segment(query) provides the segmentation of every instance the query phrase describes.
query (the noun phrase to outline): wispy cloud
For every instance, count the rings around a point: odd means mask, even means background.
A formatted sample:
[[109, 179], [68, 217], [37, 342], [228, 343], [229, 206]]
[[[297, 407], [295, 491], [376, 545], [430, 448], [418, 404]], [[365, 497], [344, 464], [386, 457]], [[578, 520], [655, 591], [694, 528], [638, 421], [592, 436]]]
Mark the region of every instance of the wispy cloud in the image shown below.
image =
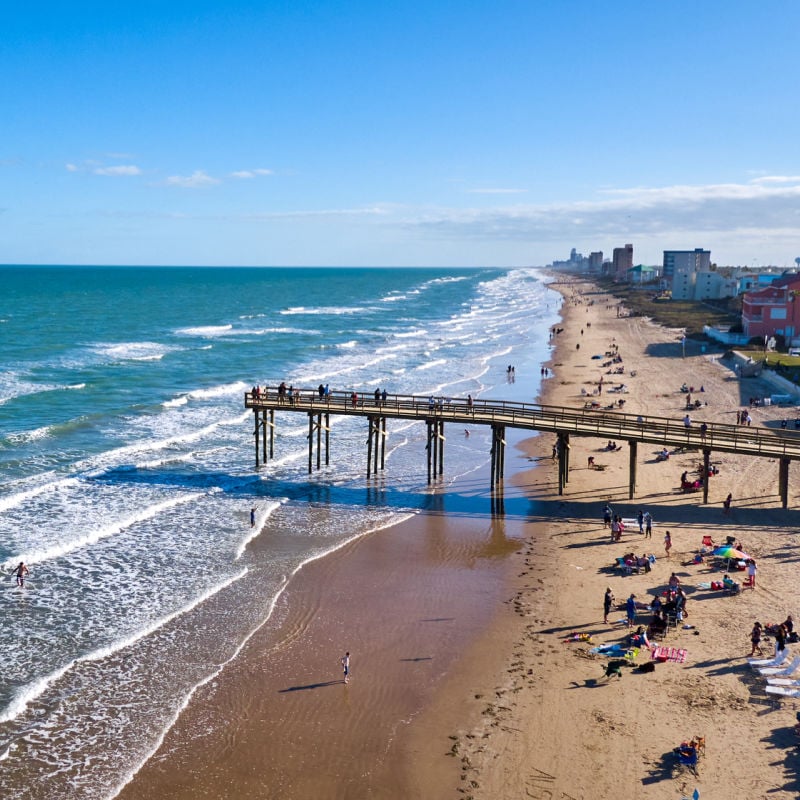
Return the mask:
[[98, 167], [93, 170], [94, 174], [106, 176], [135, 176], [139, 175], [143, 172], [138, 166], [132, 165], [117, 165], [119, 166], [103, 167]]
[[246, 170], [241, 170], [232, 172], [229, 177], [240, 179], [252, 179], [259, 176], [268, 176], [273, 174], [273, 171], [269, 169], [259, 168], [258, 169]]
[[167, 185], [185, 188], [199, 188], [219, 184], [220, 180], [209, 175], [204, 170], [197, 170], [188, 176], [183, 176], [177, 175], [168, 177], [166, 180]]
[[69, 172], [76, 172], [80, 171], [80, 169], [76, 164], [72, 163], [68, 163], [65, 165], [65, 169]]
[[512, 188], [473, 188], [465, 190], [467, 193], [474, 194], [498, 195], [517, 194], [522, 194], [527, 192], [527, 189]]
[[744, 183], [617, 188], [600, 191], [597, 198], [566, 203], [521, 204], [470, 209], [432, 208], [408, 213], [401, 224], [443, 239], [528, 240], [532, 242], [599, 241], [621, 237], [673, 237], [677, 240], [706, 234], [741, 233], [747, 231], [750, 239], [757, 231], [764, 235], [785, 236], [786, 231], [800, 227], [800, 176], [769, 176], [769, 180], [756, 178]]
[[796, 183], [800, 182], [800, 176], [762, 176], [752, 180], [752, 183], [773, 184]]

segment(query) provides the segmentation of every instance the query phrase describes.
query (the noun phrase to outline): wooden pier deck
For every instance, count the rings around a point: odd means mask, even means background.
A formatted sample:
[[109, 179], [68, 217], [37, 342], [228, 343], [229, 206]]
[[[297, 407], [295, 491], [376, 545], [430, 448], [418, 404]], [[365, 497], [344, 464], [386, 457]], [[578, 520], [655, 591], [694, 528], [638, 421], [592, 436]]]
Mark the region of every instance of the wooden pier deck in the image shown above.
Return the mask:
[[316, 432], [317, 469], [321, 467], [322, 435], [324, 431], [325, 464], [329, 463], [330, 414], [364, 417], [369, 422], [367, 475], [383, 466], [387, 419], [417, 420], [426, 423], [428, 430], [428, 482], [436, 474], [443, 474], [445, 423], [491, 426], [493, 432], [491, 450], [491, 488], [502, 482], [506, 428], [550, 432], [557, 435], [560, 495], [569, 479], [569, 441], [571, 436], [593, 437], [612, 441], [625, 440], [629, 447], [629, 495], [632, 500], [635, 493], [638, 443], [659, 445], [669, 448], [692, 448], [702, 452], [706, 469], [703, 484], [703, 503], [708, 501], [708, 470], [711, 452], [733, 453], [777, 459], [779, 463], [779, 491], [784, 509], [788, 504], [789, 462], [800, 459], [800, 432], [706, 422], [706, 431], [700, 429], [701, 419], [694, 419], [688, 428], [683, 420], [630, 414], [606, 409], [571, 409], [538, 404], [486, 399], [446, 398], [391, 394], [384, 396], [335, 391], [321, 397], [318, 391], [305, 388], [293, 392], [292, 396], [279, 396], [277, 387], [262, 388], [257, 398], [252, 392], [245, 393], [245, 407], [254, 410], [256, 466], [272, 457], [274, 449], [275, 411], [307, 414], [309, 422], [309, 473], [313, 466], [313, 445]]

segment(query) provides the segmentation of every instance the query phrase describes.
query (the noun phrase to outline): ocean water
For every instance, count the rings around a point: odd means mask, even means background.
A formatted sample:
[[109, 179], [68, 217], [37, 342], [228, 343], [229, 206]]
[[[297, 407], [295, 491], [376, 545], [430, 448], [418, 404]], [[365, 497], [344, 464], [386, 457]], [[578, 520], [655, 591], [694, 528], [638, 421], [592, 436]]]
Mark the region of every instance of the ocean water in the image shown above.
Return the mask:
[[[560, 301], [534, 269], [267, 269], [0, 267], [0, 797], [111, 799], [155, 749], [199, 685], [214, 679], [257, 629], [274, 618], [277, 599], [298, 568], [360, 536], [374, 534], [424, 509], [432, 496], [488, 463], [489, 432], [448, 437], [444, 478], [432, 487], [426, 486], [425, 424], [389, 420], [386, 470], [366, 482], [365, 420], [332, 418], [331, 466], [307, 476], [307, 423], [302, 415], [278, 414], [274, 461], [255, 471], [251, 412], [244, 411], [244, 391], [255, 384], [291, 383], [298, 387], [374, 391], [533, 400], [549, 349], [547, 330], [556, 320]], [[27, 589], [15, 589], [11, 570], [22, 559], [31, 569]], [[515, 364], [516, 382], [509, 382], [506, 365]]]

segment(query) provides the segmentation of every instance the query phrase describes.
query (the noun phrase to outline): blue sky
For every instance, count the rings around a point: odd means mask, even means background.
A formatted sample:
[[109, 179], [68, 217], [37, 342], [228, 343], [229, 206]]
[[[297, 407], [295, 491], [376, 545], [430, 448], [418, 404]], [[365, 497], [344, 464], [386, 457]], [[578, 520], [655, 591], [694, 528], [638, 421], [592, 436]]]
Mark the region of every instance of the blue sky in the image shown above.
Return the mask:
[[800, 4], [794, 1], [644, 3], [583, 0], [377, 2], [273, 2], [34, 2], [3, 12], [0, 54], [0, 263], [267, 265], [538, 265], [566, 256], [573, 245], [585, 253], [633, 242], [635, 262], [660, 263], [663, 249], [709, 248], [716, 263], [793, 265], [800, 252], [800, 49]]

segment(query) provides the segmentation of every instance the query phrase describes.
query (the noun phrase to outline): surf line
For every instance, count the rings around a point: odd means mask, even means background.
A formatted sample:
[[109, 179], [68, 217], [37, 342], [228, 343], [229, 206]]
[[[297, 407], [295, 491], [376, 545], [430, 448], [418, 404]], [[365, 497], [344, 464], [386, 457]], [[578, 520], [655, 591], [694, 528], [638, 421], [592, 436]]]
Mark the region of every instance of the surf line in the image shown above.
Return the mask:
[[78, 664], [102, 660], [132, 645], [155, 632], [176, 618], [190, 611], [229, 586], [245, 577], [250, 570], [245, 566], [241, 571], [209, 589], [191, 602], [134, 633], [109, 645], [73, 659], [66, 664], [47, 675], [22, 687], [16, 694], [7, 708], [0, 715], [0, 724], [14, 720], [23, 713], [32, 702], [42, 695], [45, 690]]
[[414, 512], [406, 514], [401, 514], [396, 518], [368, 530], [350, 537], [328, 550], [312, 555], [299, 563], [284, 580], [272, 599], [265, 617], [243, 638], [230, 657], [188, 691], [172, 716], [151, 748], [143, 757], [138, 765], [132, 768], [125, 774], [120, 782], [104, 800], [114, 800], [134, 778], [144, 765], [152, 758], [162, 745], [168, 734], [189, 704], [197, 691], [217, 677], [227, 665], [234, 661], [252, 638], [271, 618], [278, 601], [295, 575], [308, 564], [334, 553], [359, 538], [398, 524], [414, 516]]

